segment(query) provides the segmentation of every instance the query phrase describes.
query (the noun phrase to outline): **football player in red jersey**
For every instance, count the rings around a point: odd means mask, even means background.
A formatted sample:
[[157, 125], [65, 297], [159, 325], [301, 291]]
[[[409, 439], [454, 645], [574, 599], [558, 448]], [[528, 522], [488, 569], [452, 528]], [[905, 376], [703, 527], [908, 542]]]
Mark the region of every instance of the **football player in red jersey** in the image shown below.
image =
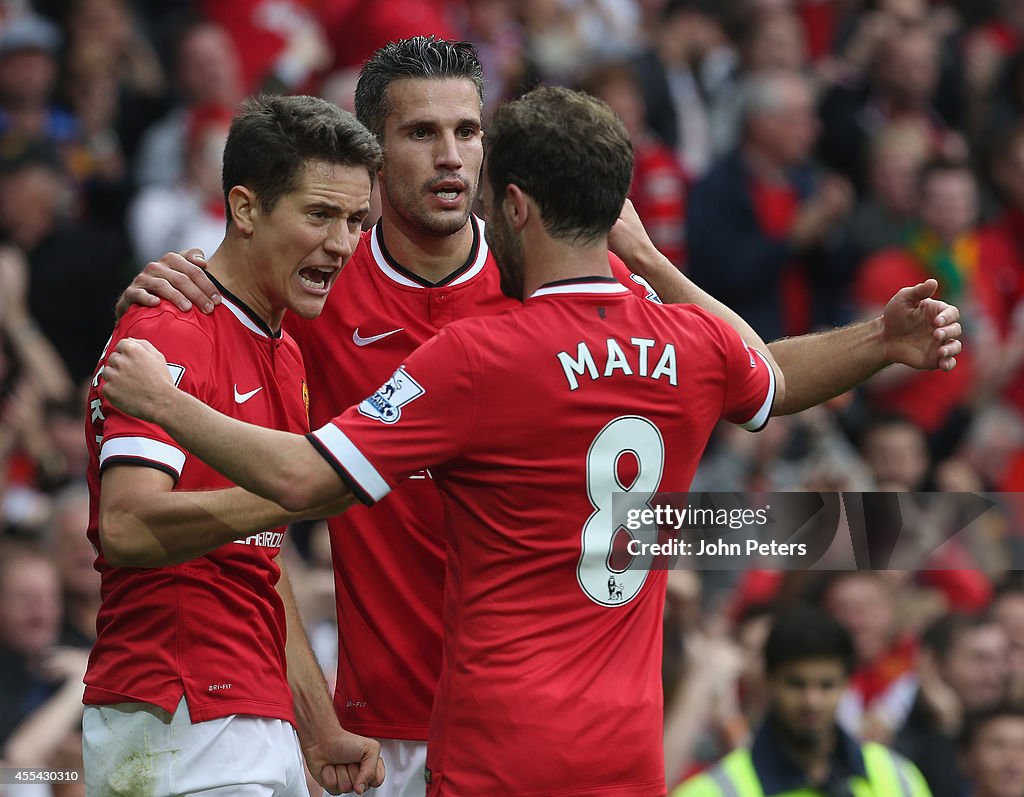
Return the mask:
[[[375, 138], [352, 116], [312, 96], [251, 100], [232, 124], [224, 155], [223, 178], [229, 223], [224, 241], [210, 260], [209, 275], [225, 299], [211, 315], [184, 313], [170, 303], [132, 308], [120, 320], [100, 362], [90, 389], [87, 428], [91, 504], [89, 532], [103, 586], [97, 638], [87, 670], [83, 740], [86, 782], [90, 794], [139, 793], [158, 795], [218, 793], [256, 797], [307, 797], [303, 755], [317, 781], [334, 793], [378, 785], [384, 776], [377, 742], [342, 730], [301, 625], [288, 579], [277, 563], [285, 526], [296, 516], [239, 489], [174, 443], [160, 428], [120, 413], [102, 398], [106, 356], [124, 336], [148, 340], [169, 354], [168, 373], [180, 390], [238, 419], [299, 433], [308, 429], [303, 362], [296, 343], [280, 328], [286, 310], [308, 317], [318, 315], [340, 270], [357, 246], [381, 152]], [[224, 506], [233, 506], [240, 513], [225, 518]], [[321, 517], [341, 507], [319, 507]]]
[[[606, 238], [623, 205], [632, 165], [628, 136], [605, 105], [570, 91], [543, 88], [500, 110], [491, 133], [489, 240], [500, 255], [503, 288], [526, 305], [497, 316], [456, 321], [411, 356], [377, 392], [306, 438], [242, 424], [194, 401], [169, 385], [163, 358], [148, 344], [124, 340], [110, 360], [107, 390], [113, 403], [166, 427], [175, 439], [249, 488], [294, 509], [351, 491], [367, 503], [382, 500], [400, 480], [430, 467], [438, 483], [448, 518], [445, 660], [431, 722], [427, 775], [431, 794], [664, 794], [658, 657], [664, 573], [608, 570], [607, 559], [613, 525], [607, 519], [617, 460], [627, 448], [635, 453], [641, 475], [629, 489], [647, 495], [662, 489], [685, 490], [712, 427], [721, 416], [755, 429], [766, 421], [774, 401], [786, 407], [784, 380], [763, 343], [694, 306], [662, 307], [632, 296], [612, 277]], [[955, 307], [907, 295], [903, 299], [927, 319], [925, 339], [936, 363], [956, 353], [958, 343], [939, 345], [929, 334], [935, 324], [955, 332]]]
[[[412, 351], [453, 320], [500, 312], [514, 303], [499, 292], [498, 273], [482, 235], [483, 222], [471, 214], [482, 156], [480, 127], [483, 79], [471, 45], [419, 37], [383, 47], [363, 68], [356, 104], [360, 119], [381, 138], [385, 157], [380, 179], [383, 207], [382, 221], [366, 234], [326, 303], [322, 320], [309, 323], [288, 315], [285, 322], [309, 362], [318, 364], [310, 376], [313, 426], [329, 421], [338, 408], [356, 403], [372, 393]], [[390, 773], [381, 793], [406, 796], [424, 793], [422, 773], [429, 715], [441, 666], [441, 625], [444, 572], [443, 505], [428, 470], [415, 474], [374, 507], [359, 507], [329, 522], [336, 573], [340, 650], [335, 705], [346, 728], [382, 738]], [[890, 361], [906, 361], [918, 367], [949, 367], [958, 346], [955, 308], [941, 317], [915, 293], [891, 304], [883, 318], [827, 335], [783, 341], [770, 345], [792, 386], [785, 403], [775, 411], [794, 412], [851, 387]], [[657, 253], [635, 219], [624, 218], [616, 233], [618, 250], [671, 301], [695, 302], [745, 328], [740, 319], [691, 284]], [[217, 290], [196, 266], [173, 254], [149, 265], [125, 294], [126, 301], [149, 303], [159, 294], [187, 309], [192, 302], [205, 309]], [[402, 534], [402, 546], [388, 544], [394, 534]]]

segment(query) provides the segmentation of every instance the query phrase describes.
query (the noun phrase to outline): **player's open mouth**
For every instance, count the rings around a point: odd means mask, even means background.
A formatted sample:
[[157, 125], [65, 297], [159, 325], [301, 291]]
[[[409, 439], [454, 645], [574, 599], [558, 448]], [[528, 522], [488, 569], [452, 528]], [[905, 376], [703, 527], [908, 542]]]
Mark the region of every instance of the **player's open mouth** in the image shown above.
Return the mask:
[[455, 204], [459, 202], [465, 190], [464, 184], [459, 181], [453, 180], [445, 180], [434, 185], [431, 188], [432, 193], [444, 204]]
[[328, 270], [315, 267], [305, 267], [299, 270], [298, 276], [300, 283], [306, 288], [312, 291], [319, 292], [327, 292], [337, 271], [336, 269], [332, 269]]

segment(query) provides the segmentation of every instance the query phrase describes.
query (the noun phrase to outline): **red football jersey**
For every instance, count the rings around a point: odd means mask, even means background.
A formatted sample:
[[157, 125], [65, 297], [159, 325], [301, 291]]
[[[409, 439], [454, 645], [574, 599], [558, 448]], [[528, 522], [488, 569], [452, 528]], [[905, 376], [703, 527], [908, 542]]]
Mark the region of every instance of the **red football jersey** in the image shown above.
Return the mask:
[[[774, 395], [773, 372], [726, 323], [693, 306], [661, 306], [636, 298], [614, 280], [595, 278], [554, 283], [539, 290], [524, 306], [491, 318], [470, 319], [451, 325], [412, 355], [376, 393], [309, 436], [312, 442], [366, 502], [379, 501], [408, 476], [427, 466], [438, 483], [446, 515], [448, 565], [444, 611], [444, 664], [431, 721], [427, 765], [432, 794], [554, 794], [658, 795], [664, 793], [660, 672], [664, 571], [610, 569], [612, 491], [686, 490], [714, 425], [721, 417], [755, 428], [766, 422]], [[637, 475], [631, 482], [620, 469], [622, 456], [632, 457]], [[404, 538], [395, 533], [380, 543], [402, 549]]]
[[105, 402], [99, 389], [106, 356], [122, 337], [146, 338], [164, 354], [178, 387], [223, 413], [248, 422], [294, 432], [309, 431], [302, 359], [292, 338], [272, 331], [237, 299], [222, 289], [225, 300], [211, 315], [180, 311], [166, 301], [154, 308], [135, 306], [119, 321], [91, 385], [86, 429], [91, 460], [88, 474], [91, 502], [88, 536], [97, 551], [96, 567], [102, 575], [102, 603], [97, 620], [98, 634], [86, 676], [85, 704], [147, 702], [173, 712], [184, 693], [194, 722], [236, 713], [294, 721], [291, 694], [286, 677], [284, 608], [275, 587], [280, 575], [277, 558], [285, 529], [277, 528], [254, 534], [180, 565], [155, 568], [111, 567], [104, 558], [97, 527], [101, 469], [116, 464], [161, 468], [176, 478], [176, 491], [223, 489], [233, 484], [180, 447], [159, 427], [122, 414]]
[[[426, 740], [432, 704], [441, 669], [442, 605], [445, 563], [443, 507], [429, 471], [415, 474], [374, 507], [356, 507], [328, 521], [334, 565], [339, 636], [338, 668], [335, 705], [345, 728], [361, 734], [395, 739]], [[384, 245], [380, 225], [363, 234], [362, 242], [338, 278], [318, 319], [309, 321], [289, 313], [284, 326], [297, 341], [310, 368], [310, 416], [315, 427], [324, 424], [341, 410], [365, 399], [416, 349], [448, 324], [458, 319], [490, 315], [522, 304], [501, 294], [498, 270], [484, 239], [484, 223], [472, 216], [474, 244], [467, 262], [439, 285], [431, 285], [390, 258]], [[612, 257], [613, 272], [638, 295], [656, 298], [648, 285], [629, 273], [618, 258]], [[401, 546], [392, 543], [400, 534]]]

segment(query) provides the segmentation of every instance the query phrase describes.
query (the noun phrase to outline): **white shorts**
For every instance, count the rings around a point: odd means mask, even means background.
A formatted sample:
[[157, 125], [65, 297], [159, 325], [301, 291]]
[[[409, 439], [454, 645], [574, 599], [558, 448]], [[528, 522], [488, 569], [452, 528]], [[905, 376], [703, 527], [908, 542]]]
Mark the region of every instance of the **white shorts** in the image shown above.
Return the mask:
[[137, 703], [85, 707], [83, 722], [83, 756], [87, 797], [177, 797], [181, 795], [205, 795], [220, 797], [308, 797], [303, 761], [295, 729], [283, 720], [237, 715], [192, 724], [184, 697], [173, 715], [151, 704]]
[[[364, 794], [373, 797], [425, 797], [426, 787], [424, 772], [426, 766], [427, 742], [386, 739], [380, 739], [381, 755], [385, 760], [386, 774], [385, 781], [381, 787], [368, 789]], [[331, 797], [328, 793], [324, 791], [324, 797]]]

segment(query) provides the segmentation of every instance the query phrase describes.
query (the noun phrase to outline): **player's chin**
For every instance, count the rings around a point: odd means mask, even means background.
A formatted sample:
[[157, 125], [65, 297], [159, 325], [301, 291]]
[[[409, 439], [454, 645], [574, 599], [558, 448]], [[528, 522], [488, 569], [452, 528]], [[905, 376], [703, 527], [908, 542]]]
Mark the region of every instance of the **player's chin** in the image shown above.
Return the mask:
[[312, 319], [318, 317], [322, 312], [326, 302], [328, 293], [317, 295], [304, 292], [304, 294], [293, 298], [292, 302], [289, 305], [289, 310], [304, 319]]

